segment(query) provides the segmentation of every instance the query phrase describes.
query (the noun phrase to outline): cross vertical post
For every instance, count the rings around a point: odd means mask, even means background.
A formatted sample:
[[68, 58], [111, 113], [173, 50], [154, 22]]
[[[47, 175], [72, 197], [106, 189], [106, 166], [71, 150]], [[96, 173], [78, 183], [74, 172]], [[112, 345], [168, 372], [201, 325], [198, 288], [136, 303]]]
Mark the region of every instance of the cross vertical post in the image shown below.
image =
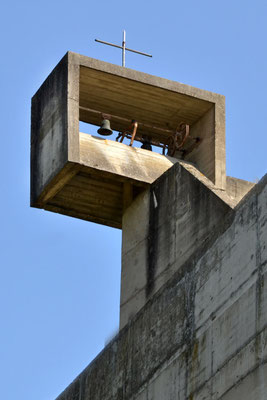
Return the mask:
[[122, 66], [125, 67], [125, 57], [126, 41], [126, 32], [127, 31], [123, 30], [123, 34], [122, 49], [123, 47], [122, 52]]

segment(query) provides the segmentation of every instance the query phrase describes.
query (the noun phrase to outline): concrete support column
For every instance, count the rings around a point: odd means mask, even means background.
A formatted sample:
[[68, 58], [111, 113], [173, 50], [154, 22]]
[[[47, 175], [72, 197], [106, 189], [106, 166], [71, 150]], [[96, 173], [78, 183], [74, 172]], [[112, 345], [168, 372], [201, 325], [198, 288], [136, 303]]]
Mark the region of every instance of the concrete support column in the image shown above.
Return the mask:
[[231, 209], [228, 204], [219, 198], [215, 193], [180, 164], [176, 163], [168, 172], [164, 174], [147, 190], [138, 196], [124, 212], [122, 224], [122, 264], [121, 287], [120, 320], [120, 329], [125, 326], [132, 317], [142, 308], [155, 292], [159, 290], [187, 260], [196, 255], [199, 248], [204, 245], [217, 225]]

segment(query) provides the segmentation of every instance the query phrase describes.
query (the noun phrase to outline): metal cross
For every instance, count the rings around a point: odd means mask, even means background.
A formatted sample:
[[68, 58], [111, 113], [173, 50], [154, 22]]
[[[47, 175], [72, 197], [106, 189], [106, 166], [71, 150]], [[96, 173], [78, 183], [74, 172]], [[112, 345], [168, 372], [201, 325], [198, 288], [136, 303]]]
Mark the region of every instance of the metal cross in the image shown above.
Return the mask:
[[97, 42], [115, 47], [121, 49], [122, 49], [122, 66], [125, 67], [125, 54], [126, 50], [132, 52], [149, 57], [152, 57], [152, 55], [138, 51], [131, 49], [126, 47], [126, 32], [127, 31], [123, 30], [123, 37], [122, 46], [116, 45], [115, 44], [100, 40], [96, 39], [94, 40]]

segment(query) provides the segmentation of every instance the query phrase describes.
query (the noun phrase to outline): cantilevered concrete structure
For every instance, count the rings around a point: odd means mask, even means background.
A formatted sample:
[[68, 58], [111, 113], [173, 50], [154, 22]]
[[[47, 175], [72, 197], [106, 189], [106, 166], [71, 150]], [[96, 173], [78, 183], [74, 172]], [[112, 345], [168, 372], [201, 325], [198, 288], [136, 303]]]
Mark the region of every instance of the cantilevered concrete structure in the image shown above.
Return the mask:
[[[190, 126], [190, 136], [199, 138], [199, 145], [183, 159], [195, 165], [218, 189], [226, 190], [225, 159], [225, 130], [224, 97], [216, 94], [171, 81], [68, 52], [40, 88], [32, 99], [31, 186], [31, 205], [37, 207], [120, 228], [123, 214], [123, 202], [129, 204], [129, 199], [124, 199], [124, 184], [130, 184], [133, 198], [177, 161], [142, 149], [132, 148], [123, 144], [97, 138], [79, 132], [79, 120], [100, 126], [102, 113], [111, 115], [112, 128], [120, 132], [128, 129], [132, 118], [139, 122], [138, 134], [147, 135], [165, 144], [170, 135], [182, 121]], [[79, 195], [73, 196], [79, 188]], [[128, 185], [125, 193], [129, 192]]]
[[[122, 228], [122, 256], [120, 332], [99, 355], [70, 385], [57, 400], [231, 400], [265, 400], [267, 391], [267, 294], [267, 177], [257, 185], [225, 175], [225, 130], [224, 97], [219, 95], [68, 52], [32, 99], [31, 196], [32, 206], [115, 227]], [[111, 116], [112, 129], [122, 132], [127, 129], [132, 119], [138, 120], [138, 133], [164, 144], [182, 121], [189, 126], [192, 141], [197, 138], [197, 146], [171, 157], [79, 132], [79, 120], [100, 126], [102, 114]]]

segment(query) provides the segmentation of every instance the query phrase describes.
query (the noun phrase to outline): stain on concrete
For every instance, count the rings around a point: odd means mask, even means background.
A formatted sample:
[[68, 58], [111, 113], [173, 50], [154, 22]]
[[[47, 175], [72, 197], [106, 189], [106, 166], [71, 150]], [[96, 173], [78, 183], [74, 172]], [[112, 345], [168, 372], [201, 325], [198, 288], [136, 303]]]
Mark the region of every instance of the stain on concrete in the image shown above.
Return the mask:
[[[57, 400], [76, 400], [79, 392], [79, 400], [116, 400], [120, 398], [124, 400], [173, 399], [189, 400], [200, 399], [241, 399], [245, 397], [260, 400], [266, 399], [266, 342], [267, 333], [266, 322], [266, 285], [263, 279], [266, 273], [266, 252], [262, 253], [267, 231], [258, 231], [261, 220], [245, 216], [251, 211], [249, 201], [251, 196], [240, 206], [237, 213], [231, 214], [222, 219], [208, 240], [203, 243], [173, 275], [153, 296], [103, 351], [80, 376], [80, 392], [73, 382]], [[158, 232], [162, 228], [157, 226], [157, 210], [151, 207], [150, 224], [150, 241], [153, 236], [156, 241], [149, 242], [154, 252], [160, 253]], [[156, 265], [155, 259], [147, 276], [154, 277]], [[163, 205], [163, 198], [159, 195], [156, 200]], [[251, 262], [251, 254], [255, 254], [253, 261], [258, 260], [255, 264]], [[240, 226], [240, 213], [245, 217], [241, 218], [243, 226]], [[263, 188], [256, 186], [253, 193]], [[200, 318], [203, 309], [206, 316]], [[267, 175], [263, 184], [267, 185]]]
[[158, 229], [159, 211], [160, 199], [159, 192], [155, 187], [150, 189], [150, 196], [149, 219], [149, 224], [147, 242], [147, 264], [146, 262], [147, 269], [146, 292], [146, 297], [149, 297], [153, 291], [155, 284], [155, 278], [156, 264], [158, 256]]

